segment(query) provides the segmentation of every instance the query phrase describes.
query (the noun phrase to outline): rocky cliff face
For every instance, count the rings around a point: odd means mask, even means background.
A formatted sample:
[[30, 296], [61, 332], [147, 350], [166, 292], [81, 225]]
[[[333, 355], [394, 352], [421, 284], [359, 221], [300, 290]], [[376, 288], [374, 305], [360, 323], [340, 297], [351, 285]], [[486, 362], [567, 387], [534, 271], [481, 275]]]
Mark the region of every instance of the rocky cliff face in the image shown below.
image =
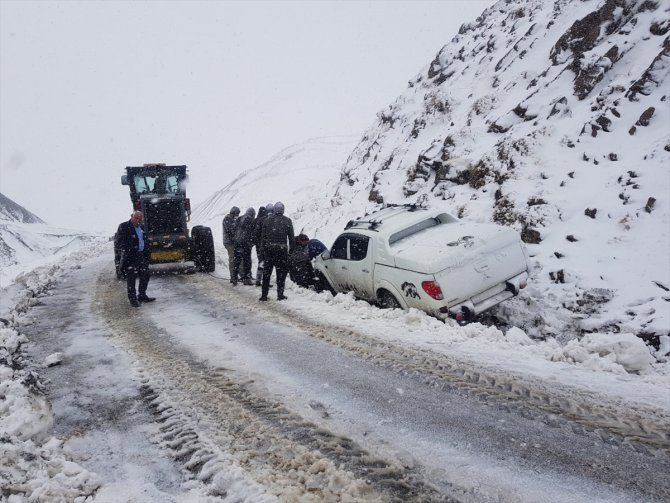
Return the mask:
[[[670, 88], [670, 2], [658, 0], [501, 0], [465, 26], [409, 84], [408, 90], [378, 116], [349, 157], [331, 204], [345, 212], [351, 201], [359, 201], [371, 209], [384, 203], [413, 202], [443, 206], [459, 217], [497, 222], [517, 228], [528, 245], [535, 262], [535, 285], [523, 302], [537, 305], [526, 328], [538, 335], [558, 335], [568, 327], [581, 331], [630, 331], [640, 334], [668, 334], [670, 327], [670, 267], [667, 258], [670, 247]], [[550, 313], [540, 308], [548, 298], [559, 299], [561, 308]], [[519, 303], [501, 309], [524, 309]]]

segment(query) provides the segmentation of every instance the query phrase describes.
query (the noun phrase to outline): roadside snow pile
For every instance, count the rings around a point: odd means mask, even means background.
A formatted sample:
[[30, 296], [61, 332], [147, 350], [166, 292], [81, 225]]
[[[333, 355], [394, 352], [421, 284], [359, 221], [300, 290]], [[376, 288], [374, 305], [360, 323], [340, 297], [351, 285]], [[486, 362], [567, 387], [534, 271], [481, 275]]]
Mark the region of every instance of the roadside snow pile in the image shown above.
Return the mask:
[[52, 416], [48, 402], [41, 394], [37, 377], [32, 373], [21, 370], [21, 358], [18, 352], [21, 344], [27, 342], [26, 338], [18, 334], [12, 329], [0, 329], [0, 360], [2, 364], [0, 368], [0, 394], [4, 399], [0, 404], [0, 433], [24, 440], [34, 438], [42, 439], [46, 437], [46, 433], [52, 424]]
[[606, 370], [619, 373], [632, 372], [641, 372], [649, 370], [654, 360], [644, 342], [632, 334], [619, 334], [609, 333], [605, 334], [594, 333], [585, 335], [581, 340], [571, 340], [556, 356], [556, 360], [580, 363], [595, 370]]
[[93, 494], [100, 484], [99, 478], [66, 458], [62, 450], [62, 442], [47, 435], [53, 424], [53, 416], [49, 403], [43, 394], [39, 376], [25, 369], [20, 346], [28, 340], [11, 328], [1, 328], [0, 333], [0, 395], [3, 399], [0, 403], [0, 484], [2, 488], [2, 497], [12, 501], [23, 501], [22, 497], [32, 501], [83, 501], [84, 497]]
[[[65, 270], [78, 267], [83, 258], [99, 253], [103, 246], [94, 243], [63, 258], [59, 264], [39, 268], [29, 273], [22, 274], [15, 280], [20, 289], [12, 296], [17, 305], [8, 313], [3, 313], [5, 326], [0, 328], [0, 439], [0, 500], [5, 501], [83, 501], [97, 490], [101, 483], [101, 478], [69, 460], [60, 440], [49, 436], [54, 419], [50, 405], [43, 392], [44, 387], [39, 375], [27, 369], [30, 363], [25, 359], [21, 347], [29, 340], [14, 329], [20, 321], [27, 322], [29, 310]], [[10, 296], [9, 289], [3, 289], [3, 296]]]
[[[563, 341], [553, 338], [538, 340], [531, 338], [527, 332], [517, 326], [512, 326], [505, 330], [475, 322], [461, 327], [451, 319], [444, 323], [422, 312], [412, 309], [408, 311], [379, 309], [362, 300], [357, 300], [351, 293], [339, 294], [334, 298], [328, 293], [319, 293], [303, 289], [289, 282], [288, 288], [291, 292], [291, 301], [285, 306], [317, 322], [348, 326], [353, 329], [370, 333], [374, 336], [408, 344], [427, 345], [431, 350], [454, 354], [458, 353], [470, 355], [481, 363], [518, 369], [521, 361], [526, 367], [535, 366], [541, 374], [542, 369], [548, 370], [547, 364], [557, 366], [551, 372], [570, 372], [571, 368], [579, 367], [583, 370], [599, 371], [619, 375], [639, 376], [646, 381], [656, 381], [657, 386], [670, 387], [670, 359], [666, 356], [670, 349], [670, 337], [662, 338], [660, 350], [656, 350], [631, 333], [591, 333], [579, 338]], [[328, 309], [315, 309], [314, 302], [329, 305]]]

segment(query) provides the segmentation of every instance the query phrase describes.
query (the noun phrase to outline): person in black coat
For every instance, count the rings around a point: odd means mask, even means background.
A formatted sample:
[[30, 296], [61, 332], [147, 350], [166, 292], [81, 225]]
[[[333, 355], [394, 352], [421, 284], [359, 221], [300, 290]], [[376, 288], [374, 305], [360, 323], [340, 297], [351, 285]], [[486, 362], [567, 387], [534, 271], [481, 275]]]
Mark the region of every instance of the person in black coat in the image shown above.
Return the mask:
[[234, 278], [233, 285], [237, 285], [237, 278], [239, 277], [245, 285], [253, 285], [251, 274], [252, 263], [251, 252], [254, 245], [255, 212], [254, 208], [248, 208], [245, 213], [239, 220], [236, 231], [234, 241], [234, 258], [233, 271], [230, 277]]
[[284, 290], [286, 277], [288, 273], [288, 257], [295, 245], [295, 239], [292, 220], [284, 215], [285, 208], [282, 202], [276, 202], [274, 206], [273, 213], [266, 218], [262, 227], [261, 244], [264, 261], [264, 271], [262, 283], [262, 293], [259, 301], [268, 301], [270, 278], [273, 268], [276, 268], [277, 288], [277, 300], [285, 300]]
[[259, 207], [258, 213], [256, 219], [254, 231], [254, 244], [256, 248], [257, 261], [258, 263], [255, 284], [258, 288], [260, 285], [261, 287], [264, 269], [264, 260], [262, 252], [261, 240], [262, 232], [262, 225], [269, 214], [272, 213], [274, 205], [271, 203], [264, 206]]
[[323, 282], [312, 266], [312, 259], [327, 249], [321, 241], [314, 239], [310, 239], [306, 234], [301, 234], [296, 237], [294, 249], [289, 256], [289, 276], [294, 283], [304, 288], [308, 288], [312, 287], [318, 292], [323, 291], [324, 287]]
[[[127, 291], [130, 304], [134, 307], [139, 307], [141, 302], [153, 302], [155, 298], [147, 296], [146, 292], [150, 275], [149, 271], [150, 243], [145, 239], [142, 224], [144, 218], [142, 211], [135, 211], [130, 215], [130, 220], [119, 224], [117, 231], [117, 238], [121, 253], [121, 269], [125, 274], [127, 282]], [[139, 296], [136, 292], [136, 281], [139, 277]]]

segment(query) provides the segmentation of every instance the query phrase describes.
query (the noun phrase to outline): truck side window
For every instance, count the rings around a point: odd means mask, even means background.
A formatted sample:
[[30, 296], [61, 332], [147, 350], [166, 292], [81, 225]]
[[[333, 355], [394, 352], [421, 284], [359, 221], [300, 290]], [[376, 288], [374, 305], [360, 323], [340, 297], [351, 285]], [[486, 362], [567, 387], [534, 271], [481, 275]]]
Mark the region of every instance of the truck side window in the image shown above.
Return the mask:
[[369, 242], [369, 238], [365, 236], [350, 236], [350, 250], [351, 260], [356, 261], [363, 260], [367, 255], [368, 248]]
[[340, 236], [334, 243], [331, 250], [331, 258], [336, 259], [342, 259], [347, 260], [347, 243], [348, 241], [346, 236]]

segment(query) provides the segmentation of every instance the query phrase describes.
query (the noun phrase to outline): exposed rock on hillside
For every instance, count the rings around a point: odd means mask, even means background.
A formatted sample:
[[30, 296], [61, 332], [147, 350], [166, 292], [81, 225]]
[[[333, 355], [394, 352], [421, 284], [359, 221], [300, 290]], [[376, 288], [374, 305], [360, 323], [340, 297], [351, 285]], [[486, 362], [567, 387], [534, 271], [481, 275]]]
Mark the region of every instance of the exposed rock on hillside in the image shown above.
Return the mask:
[[[571, 326], [576, 332], [605, 330], [663, 334], [670, 332], [670, 296], [655, 283], [668, 284], [670, 164], [670, 112], [668, 90], [670, 67], [670, 3], [650, 0], [587, 0], [581, 1], [501, 0], [470, 24], [466, 24], [423, 71], [409, 82], [409, 89], [378, 116], [349, 157], [331, 203], [345, 212], [351, 200], [365, 201], [370, 210], [384, 202], [423, 202], [429, 205], [441, 205], [462, 218], [494, 221], [515, 227], [522, 235], [535, 259], [534, 286], [524, 302], [541, 304], [548, 296], [564, 298], [562, 311], [543, 314], [543, 321], [529, 321], [538, 336], [556, 334]], [[523, 309], [518, 301], [500, 309]]]

